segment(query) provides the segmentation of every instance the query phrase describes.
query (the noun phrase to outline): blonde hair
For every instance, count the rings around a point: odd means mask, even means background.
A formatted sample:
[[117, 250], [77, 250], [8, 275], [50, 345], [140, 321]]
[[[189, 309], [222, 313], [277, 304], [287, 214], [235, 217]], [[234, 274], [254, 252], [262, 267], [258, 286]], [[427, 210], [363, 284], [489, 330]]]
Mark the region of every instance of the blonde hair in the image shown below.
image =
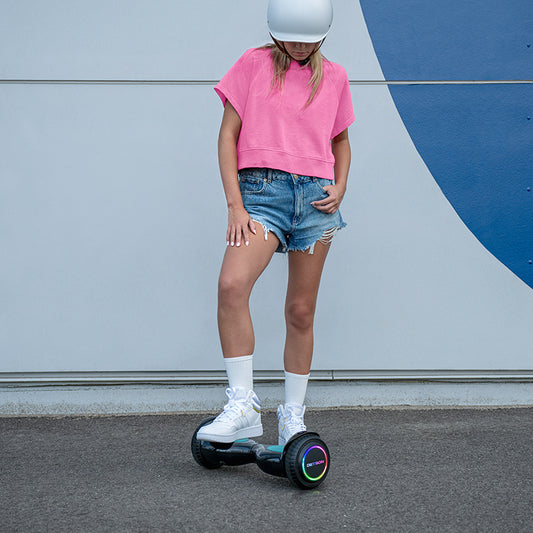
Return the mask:
[[[273, 75], [271, 88], [282, 90], [285, 80], [285, 76], [290, 66], [291, 58], [283, 52], [273, 43], [270, 43], [260, 47], [264, 49], [270, 49], [271, 56], [273, 60]], [[310, 95], [304, 107], [306, 107], [310, 105], [319, 89], [323, 76], [323, 64], [324, 58], [319, 49], [311, 55], [308, 63], [312, 71], [312, 75], [307, 85], [312, 87]]]

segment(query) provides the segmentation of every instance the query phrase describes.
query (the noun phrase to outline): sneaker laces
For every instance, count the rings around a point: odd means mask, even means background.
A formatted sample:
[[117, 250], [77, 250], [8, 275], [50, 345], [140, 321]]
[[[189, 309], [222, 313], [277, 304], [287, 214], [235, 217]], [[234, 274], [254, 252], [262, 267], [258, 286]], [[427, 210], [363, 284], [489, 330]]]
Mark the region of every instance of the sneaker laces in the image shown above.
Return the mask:
[[224, 407], [222, 413], [217, 417], [216, 421], [230, 421], [234, 419], [244, 411], [243, 406], [247, 399], [247, 397], [242, 397], [236, 398], [237, 394], [237, 389], [227, 388], [225, 392], [228, 397], [229, 401]]
[[301, 414], [298, 414], [295, 410], [299, 407], [287, 406], [283, 413], [286, 415], [283, 422], [285, 426], [291, 434], [294, 434], [302, 431], [306, 431], [306, 427], [303, 421], [303, 415], [305, 410], [305, 406], [301, 408]]

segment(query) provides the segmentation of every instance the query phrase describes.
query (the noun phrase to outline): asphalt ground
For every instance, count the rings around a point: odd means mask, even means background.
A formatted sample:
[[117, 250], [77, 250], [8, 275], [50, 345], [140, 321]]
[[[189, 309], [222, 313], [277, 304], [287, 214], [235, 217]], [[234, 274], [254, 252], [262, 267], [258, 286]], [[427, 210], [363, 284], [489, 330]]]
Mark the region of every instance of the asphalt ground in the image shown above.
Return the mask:
[[[331, 451], [331, 468], [326, 481], [317, 488], [306, 492], [291, 486], [287, 479], [270, 476], [260, 471], [255, 464], [209, 470], [196, 465], [190, 453], [190, 437], [203, 415], [197, 414], [72, 418], [0, 418], [0, 531], [5, 532], [37, 532], [260, 531], [362, 531], [391, 532], [451, 531], [456, 532], [533, 532], [533, 407], [504, 409], [366, 409], [310, 411], [305, 415], [308, 428], [319, 432]], [[262, 416], [266, 434], [257, 441], [274, 444], [277, 439], [275, 413], [269, 411]]]

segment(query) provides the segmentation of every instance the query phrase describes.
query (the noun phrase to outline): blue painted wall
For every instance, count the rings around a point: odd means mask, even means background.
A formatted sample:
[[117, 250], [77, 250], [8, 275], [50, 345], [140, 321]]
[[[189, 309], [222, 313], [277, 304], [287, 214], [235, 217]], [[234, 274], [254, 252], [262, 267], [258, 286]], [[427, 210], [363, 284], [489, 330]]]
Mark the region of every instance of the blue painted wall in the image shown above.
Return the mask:
[[448, 0], [439, 2], [427, 0], [361, 0], [361, 5], [374, 47], [387, 80], [526, 80], [532, 78], [533, 50], [533, 6], [530, 0]]
[[390, 91], [402, 119], [418, 151], [445, 195], [464, 222], [484, 246], [529, 286], [533, 286], [533, 83], [491, 84], [467, 83], [458, 85], [422, 83], [429, 80], [472, 80], [481, 81], [512, 80], [531, 80], [533, 72], [533, 6], [529, 0], [513, 0], [508, 2], [477, 0], [465, 2], [455, 0], [439, 3], [414, 0], [399, 2], [388, 0], [377, 2], [363, 0], [361, 4], [374, 47], [387, 80], [420, 80], [420, 85], [390, 85]]
[[459, 215], [482, 244], [511, 270], [530, 286], [533, 287], [533, 163], [533, 123], [528, 114], [533, 107], [533, 85], [448, 85], [436, 86], [421, 85], [417, 86], [392, 86], [390, 90], [413, 141], [422, 157], [444, 193]]

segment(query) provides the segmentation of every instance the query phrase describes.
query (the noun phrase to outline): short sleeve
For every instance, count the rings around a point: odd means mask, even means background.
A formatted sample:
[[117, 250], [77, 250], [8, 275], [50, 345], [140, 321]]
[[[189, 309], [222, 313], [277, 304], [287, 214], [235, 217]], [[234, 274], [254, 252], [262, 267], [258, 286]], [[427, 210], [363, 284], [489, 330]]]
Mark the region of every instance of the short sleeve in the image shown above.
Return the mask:
[[248, 95], [249, 85], [252, 63], [250, 56], [254, 50], [252, 48], [244, 53], [217, 84], [214, 89], [221, 99], [224, 107], [228, 99], [242, 120], [245, 111]]
[[333, 127], [332, 129], [331, 138], [333, 138], [342, 132], [354, 122], [355, 118], [348, 77], [345, 68], [339, 67], [340, 70], [338, 84], [338, 105], [337, 112]]

